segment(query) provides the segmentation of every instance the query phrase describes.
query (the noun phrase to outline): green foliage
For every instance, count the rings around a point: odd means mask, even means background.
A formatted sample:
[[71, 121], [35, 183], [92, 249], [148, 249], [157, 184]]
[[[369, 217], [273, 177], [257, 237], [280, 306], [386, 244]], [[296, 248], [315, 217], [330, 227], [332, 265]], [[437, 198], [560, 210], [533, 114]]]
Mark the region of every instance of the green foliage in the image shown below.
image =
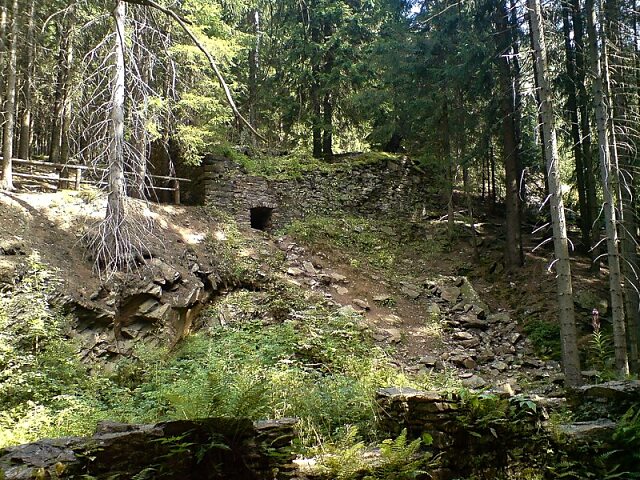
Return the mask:
[[378, 444], [379, 456], [373, 460], [371, 455], [367, 458], [366, 454], [368, 450], [364, 442], [359, 441], [358, 428], [349, 426], [344, 436], [336, 443], [323, 446], [324, 453], [321, 457], [318, 471], [325, 477], [337, 480], [381, 480], [388, 479], [407, 480], [414, 479], [426, 473], [425, 469], [435, 465], [431, 454], [419, 451], [424, 442], [427, 446], [431, 440], [428, 436], [423, 439], [418, 439], [408, 442], [406, 429], [395, 439], [387, 439]]
[[634, 472], [634, 476], [628, 478], [640, 478], [640, 404], [634, 408], [630, 408], [619, 421], [613, 437], [619, 447], [622, 454], [620, 461], [623, 470], [630, 472]]
[[374, 266], [382, 268], [389, 268], [395, 263], [395, 246], [390, 237], [383, 234], [372, 220], [360, 217], [313, 217], [308, 219], [294, 221], [286, 232], [308, 243], [324, 243], [335, 246], [364, 258]]
[[297, 178], [308, 172], [324, 172], [349, 171], [356, 166], [393, 160], [397, 160], [396, 156], [390, 154], [378, 152], [370, 152], [348, 157], [342, 161], [330, 163], [316, 159], [305, 152], [298, 152], [282, 156], [270, 156], [257, 153], [251, 156], [244, 155], [229, 147], [223, 147], [214, 152], [231, 159], [242, 166], [248, 174], [263, 177], [274, 180], [292, 179]]
[[524, 326], [524, 330], [532, 344], [536, 352], [539, 356], [560, 360], [561, 356], [560, 328], [558, 323], [540, 319], [534, 318], [526, 320]]
[[501, 434], [506, 434], [513, 432], [523, 433], [537, 419], [537, 404], [528, 397], [520, 395], [508, 398], [502, 398], [497, 395], [486, 393], [478, 394], [461, 389], [460, 393], [462, 412], [459, 419], [470, 434], [481, 437], [481, 432], [486, 433], [487, 431], [496, 438]]
[[461, 422], [469, 427], [485, 429], [490, 427], [494, 427], [499, 424], [503, 424], [507, 422], [509, 411], [509, 401], [492, 394], [477, 394], [464, 390], [461, 391], [461, 404], [464, 408], [464, 414], [460, 416]]
[[93, 390], [95, 386], [87, 371], [76, 356], [77, 346], [66, 337], [67, 319], [48, 305], [55, 282], [54, 276], [40, 264], [36, 255], [29, 259], [27, 273], [12, 291], [0, 294], [0, 445], [29, 441], [55, 432], [59, 435], [74, 434], [93, 427], [97, 401], [90, 395], [85, 397], [84, 392]]
[[[444, 245], [439, 236], [426, 240], [423, 229], [425, 225], [415, 226], [408, 222], [388, 219], [334, 215], [332, 216], [311, 216], [301, 220], [296, 220], [288, 227], [285, 232], [306, 243], [318, 245], [329, 249], [337, 247], [340, 253], [350, 255], [349, 262], [356, 268], [364, 264], [380, 269], [398, 271], [402, 266], [400, 260], [412, 256], [426, 261], [443, 251]], [[437, 226], [432, 226], [437, 232]]]
[[423, 441], [432, 441], [429, 436], [424, 437], [408, 442], [406, 428], [395, 440], [391, 439], [384, 440], [380, 445], [380, 464], [374, 467], [372, 474], [364, 477], [364, 480], [381, 480], [393, 478], [400, 480], [408, 480], [417, 478], [419, 475], [427, 473], [423, 469], [428, 465], [431, 458], [431, 454], [425, 453], [420, 454], [419, 450]]
[[589, 342], [589, 359], [591, 366], [597, 370], [599, 379], [603, 380], [607, 380], [615, 378], [615, 372], [612, 367], [613, 347], [611, 336], [598, 328], [597, 330], [592, 333]]
[[[292, 310], [291, 318], [283, 323], [267, 326], [256, 320], [211, 331], [210, 335], [198, 334], [189, 338], [175, 355], [164, 363], [154, 378], [136, 390], [152, 401], [146, 412], [149, 420], [170, 417], [197, 417], [223, 415], [246, 416], [250, 418], [296, 416], [321, 436], [330, 436], [346, 423], [370, 425], [374, 422], [373, 402], [375, 389], [389, 382], [407, 383], [387, 363], [384, 353], [374, 347], [366, 331], [361, 328], [357, 317], [328, 311], [316, 306], [302, 311]], [[225, 300], [241, 310], [246, 307], [247, 294], [239, 292]], [[216, 310], [210, 310], [206, 315], [215, 315]]]

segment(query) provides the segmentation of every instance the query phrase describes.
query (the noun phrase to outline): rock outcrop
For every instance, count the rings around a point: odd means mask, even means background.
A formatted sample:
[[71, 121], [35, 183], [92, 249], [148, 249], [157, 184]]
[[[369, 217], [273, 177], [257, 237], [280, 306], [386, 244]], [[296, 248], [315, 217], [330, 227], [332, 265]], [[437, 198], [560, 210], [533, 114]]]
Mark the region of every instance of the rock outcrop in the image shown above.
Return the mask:
[[58, 295], [52, 302], [70, 314], [75, 321], [68, 334], [80, 342], [84, 358], [103, 361], [121, 354], [130, 354], [135, 344], [143, 340], [147, 343], [172, 346], [194, 329], [194, 323], [203, 307], [222, 289], [229, 285], [219, 276], [214, 266], [210, 265], [206, 267], [195, 257], [185, 262], [167, 262], [159, 258], [150, 258], [136, 273], [118, 275], [113, 281], [101, 284], [97, 291], [83, 295], [74, 294]]

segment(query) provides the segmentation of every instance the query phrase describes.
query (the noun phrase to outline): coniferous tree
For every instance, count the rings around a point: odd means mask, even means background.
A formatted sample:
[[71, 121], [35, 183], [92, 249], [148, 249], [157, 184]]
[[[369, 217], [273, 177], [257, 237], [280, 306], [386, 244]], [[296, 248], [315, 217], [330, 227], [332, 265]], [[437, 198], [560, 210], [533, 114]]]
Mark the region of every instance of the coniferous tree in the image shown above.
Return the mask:
[[548, 182], [550, 194], [550, 205], [553, 229], [556, 277], [563, 365], [566, 386], [575, 387], [581, 384], [581, 376], [573, 300], [571, 272], [565, 215], [560, 178], [560, 172], [552, 94], [548, 79], [547, 55], [539, 0], [527, 0], [534, 59], [536, 66], [537, 83], [539, 87], [540, 108], [544, 133], [544, 152], [548, 174]]

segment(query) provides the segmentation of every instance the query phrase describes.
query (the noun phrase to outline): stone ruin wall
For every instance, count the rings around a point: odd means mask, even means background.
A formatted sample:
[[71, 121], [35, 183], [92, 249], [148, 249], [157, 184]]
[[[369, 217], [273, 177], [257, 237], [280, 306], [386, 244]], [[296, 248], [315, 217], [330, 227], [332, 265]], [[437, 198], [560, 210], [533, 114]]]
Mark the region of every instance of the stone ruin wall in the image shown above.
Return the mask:
[[378, 162], [358, 165], [341, 164], [332, 172], [321, 171], [309, 172], [298, 178], [275, 180], [249, 175], [240, 166], [225, 158], [209, 156], [204, 160], [204, 172], [205, 204], [217, 207], [231, 213], [240, 224], [251, 225], [251, 209], [258, 208], [272, 209], [268, 227], [279, 228], [298, 218], [310, 215], [326, 215], [338, 211], [360, 215], [377, 214], [420, 218], [432, 192], [428, 188], [432, 183], [427, 175], [417, 170], [408, 158], [383, 160]]

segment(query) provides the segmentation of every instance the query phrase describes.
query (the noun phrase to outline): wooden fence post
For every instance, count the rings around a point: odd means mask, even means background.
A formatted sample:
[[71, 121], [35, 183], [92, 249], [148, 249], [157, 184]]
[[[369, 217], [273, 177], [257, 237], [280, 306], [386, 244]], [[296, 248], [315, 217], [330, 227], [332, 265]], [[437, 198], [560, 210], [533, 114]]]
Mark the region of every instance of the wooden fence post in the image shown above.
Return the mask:
[[82, 169], [78, 167], [76, 167], [75, 176], [75, 190], [79, 190], [81, 185], [82, 173]]
[[181, 201], [180, 194], [180, 183], [178, 179], [174, 179], [174, 204], [179, 205], [180, 205]]

